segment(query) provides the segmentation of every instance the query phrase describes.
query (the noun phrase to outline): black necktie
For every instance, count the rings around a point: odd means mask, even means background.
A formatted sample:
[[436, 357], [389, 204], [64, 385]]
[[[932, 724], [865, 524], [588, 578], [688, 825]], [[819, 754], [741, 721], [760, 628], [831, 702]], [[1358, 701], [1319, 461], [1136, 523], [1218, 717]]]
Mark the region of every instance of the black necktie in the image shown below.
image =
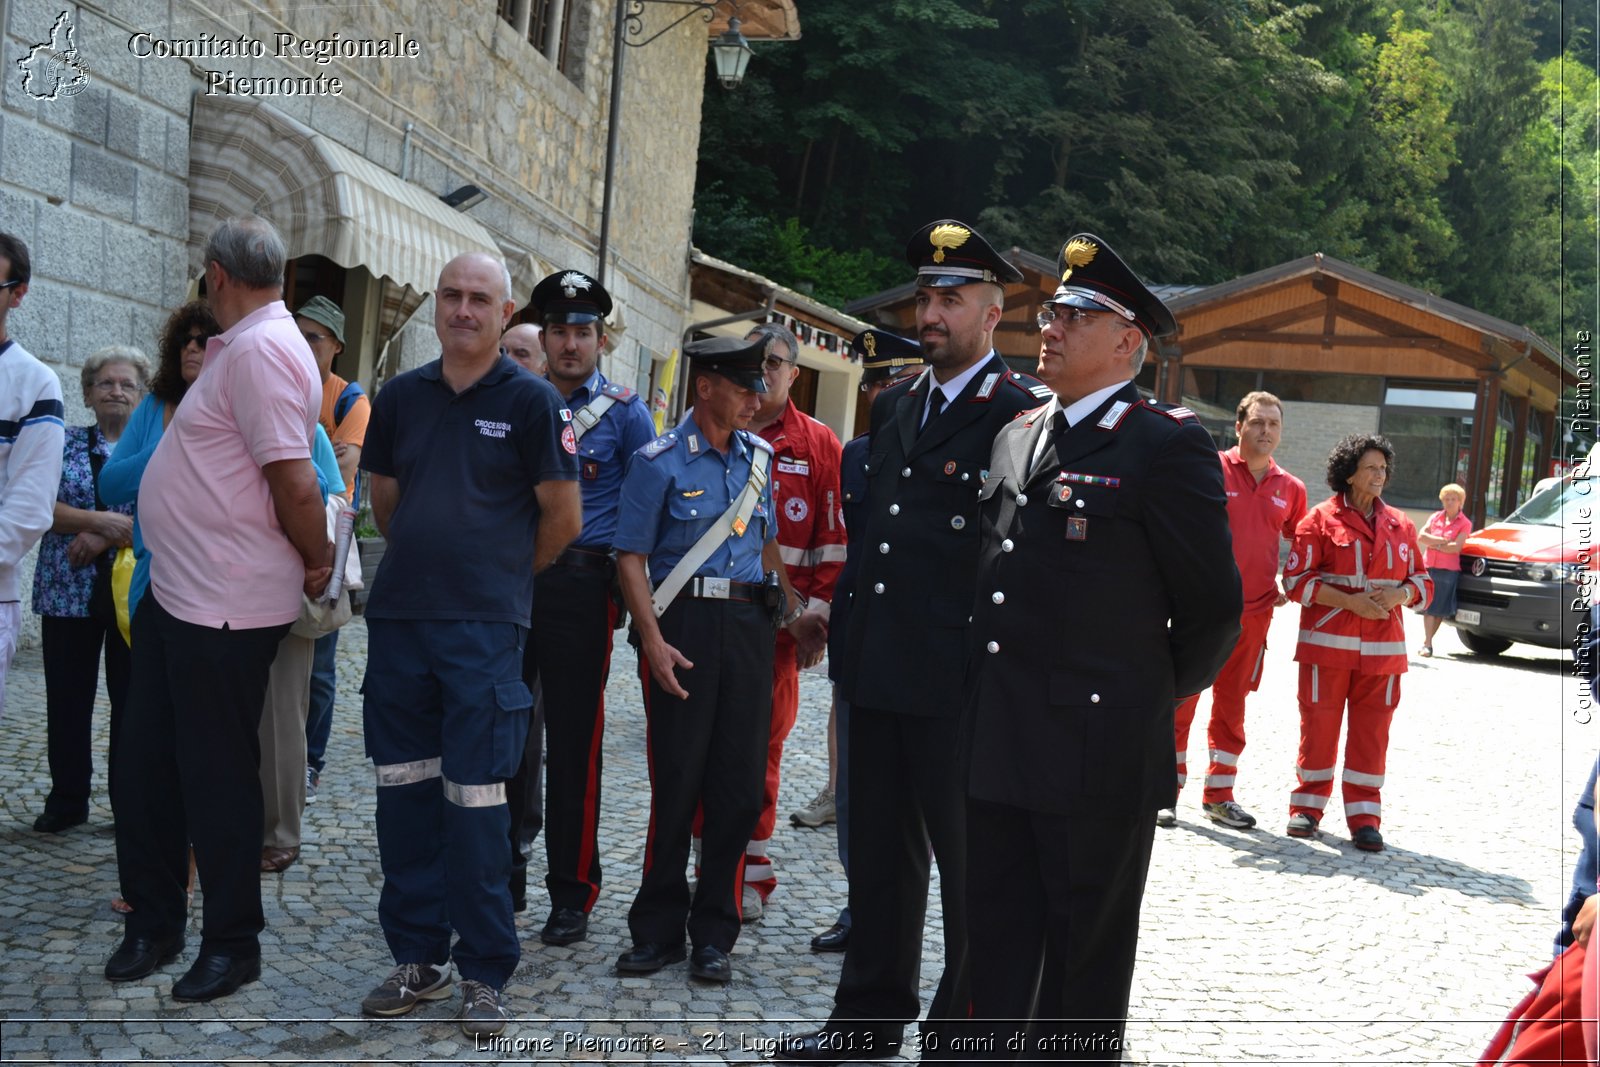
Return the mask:
[[945, 406], [945, 395], [941, 389], [935, 389], [930, 399], [928, 412], [919, 433], [925, 430], [937, 417]]
[[1038, 470], [1047, 452], [1057, 445], [1070, 428], [1063, 410], [1058, 410], [1051, 417], [1048, 423], [1047, 431], [1041, 444], [1036, 450], [1033, 463], [1030, 468], [1030, 475]]

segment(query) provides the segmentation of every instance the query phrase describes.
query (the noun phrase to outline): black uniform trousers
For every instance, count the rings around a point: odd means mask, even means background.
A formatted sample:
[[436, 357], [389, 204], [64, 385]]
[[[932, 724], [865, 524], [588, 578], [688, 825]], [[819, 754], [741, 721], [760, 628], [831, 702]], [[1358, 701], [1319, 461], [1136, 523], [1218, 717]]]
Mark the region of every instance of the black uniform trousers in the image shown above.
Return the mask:
[[[1044, 813], [967, 798], [968, 872], [974, 1031], [997, 1038], [983, 1058], [1120, 1063], [1137, 946], [1141, 906], [1154, 837], [1154, 813], [1097, 812], [1092, 818]], [[1021, 1049], [1008, 1046], [1007, 1039], [1026, 1031]]]
[[92, 778], [91, 731], [94, 705], [99, 686], [102, 645], [104, 649], [106, 688], [110, 706], [107, 765], [108, 785], [118, 745], [131, 668], [130, 650], [117, 628], [94, 618], [59, 617], [41, 616], [42, 653], [47, 697], [47, 750], [52, 787], [43, 807], [46, 812], [70, 816], [87, 815]]
[[544, 761], [543, 756], [544, 709], [535, 652], [531, 640], [523, 653], [522, 677], [534, 700], [522, 757], [514, 775], [505, 782], [509, 816], [509, 836], [511, 851], [510, 890], [514, 912], [526, 911], [526, 887], [527, 865], [532, 855], [532, 848], [544, 825], [543, 804]]
[[604, 721], [604, 690], [608, 678], [617, 608], [612, 595], [614, 568], [581, 567], [557, 562], [536, 578], [536, 604], [528, 651], [535, 657], [543, 696], [547, 754], [544, 830], [548, 866], [546, 880], [552, 907], [590, 911], [601, 889], [601, 870], [598, 843]]
[[[776, 634], [770, 612], [763, 605], [680, 596], [659, 620], [662, 637], [695, 666], [675, 670], [680, 685], [689, 695], [687, 700], [671, 697], [651, 680], [648, 657], [639, 656], [647, 719], [647, 748], [652, 794], [642, 882], [628, 917], [634, 943], [682, 944], [686, 927], [691, 944], [731, 951], [740, 930], [745, 849], [761, 811], [771, 715], [771, 676]], [[697, 804], [704, 812], [699, 880], [691, 903], [686, 874], [692, 824]]]
[[957, 763], [959, 719], [905, 715], [851, 704], [849, 717], [848, 810], [851, 859], [849, 894], [852, 930], [828, 1029], [875, 1035], [874, 1047], [902, 1037], [904, 1026], [921, 1015], [919, 986], [930, 870], [930, 849], [940, 868], [946, 966], [922, 1029], [925, 1034], [941, 1031], [941, 1021], [967, 1018], [970, 988], [965, 872], [967, 863], [964, 799]]
[[165, 940], [182, 933], [187, 919], [186, 887], [191, 843], [204, 895], [201, 950], [242, 957], [259, 955], [258, 935], [264, 926], [259, 869], [263, 807], [259, 776], [259, 731], [270, 666], [290, 624], [247, 629], [212, 628], [181, 621], [162, 608], [152, 587], [141, 600], [132, 625], [132, 671], [124, 724], [117, 752], [113, 803], [116, 813], [116, 846], [123, 895], [134, 910], [126, 918], [126, 936]]

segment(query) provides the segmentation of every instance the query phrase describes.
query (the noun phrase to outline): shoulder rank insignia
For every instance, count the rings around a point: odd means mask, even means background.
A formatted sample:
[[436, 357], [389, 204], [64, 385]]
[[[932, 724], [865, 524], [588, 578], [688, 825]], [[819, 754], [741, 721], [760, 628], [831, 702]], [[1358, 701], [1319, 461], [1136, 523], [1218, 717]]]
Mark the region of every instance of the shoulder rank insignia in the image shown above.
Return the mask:
[[1016, 372], [1011, 372], [1005, 379], [1007, 383], [1039, 400], [1048, 402], [1054, 395], [1048, 386], [1029, 376]]
[[1129, 402], [1120, 400], [1113, 403], [1096, 423], [1097, 428], [1103, 430], [1114, 430], [1118, 428], [1125, 415], [1134, 405]]
[[634, 390], [619, 383], [608, 383], [602, 388], [602, 393], [617, 400], [626, 402], [636, 395]]
[[1152, 402], [1145, 402], [1144, 406], [1178, 422], [1192, 420], [1199, 423], [1199, 416], [1185, 406], [1159, 406]]
[[637, 454], [648, 460], [654, 460], [660, 455], [670, 450], [676, 442], [676, 432], [670, 432], [661, 436], [640, 448]]
[[988, 402], [992, 397], [995, 389], [1003, 375], [999, 373], [991, 373], [985, 376], [973, 398], [973, 402]]

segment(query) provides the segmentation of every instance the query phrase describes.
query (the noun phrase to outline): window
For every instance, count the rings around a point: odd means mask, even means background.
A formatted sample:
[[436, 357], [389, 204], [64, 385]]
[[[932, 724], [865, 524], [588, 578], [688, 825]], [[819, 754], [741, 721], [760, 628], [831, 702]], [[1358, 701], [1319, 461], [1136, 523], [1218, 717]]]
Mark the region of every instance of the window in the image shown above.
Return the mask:
[[575, 32], [584, 8], [585, 0], [497, 0], [497, 14], [528, 40], [529, 44], [556, 65], [559, 70], [570, 79], [577, 81], [576, 63], [571, 60], [582, 44], [574, 41]]

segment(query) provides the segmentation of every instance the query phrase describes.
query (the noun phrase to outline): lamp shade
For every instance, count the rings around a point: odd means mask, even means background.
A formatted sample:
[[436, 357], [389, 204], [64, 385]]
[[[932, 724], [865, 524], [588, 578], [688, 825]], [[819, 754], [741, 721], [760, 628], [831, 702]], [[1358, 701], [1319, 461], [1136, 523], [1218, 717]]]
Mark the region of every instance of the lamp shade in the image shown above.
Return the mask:
[[743, 78], [752, 52], [751, 46], [740, 31], [740, 21], [736, 16], [729, 20], [728, 29], [713, 41], [711, 47], [719, 81], [724, 88], [731, 89], [739, 85]]

